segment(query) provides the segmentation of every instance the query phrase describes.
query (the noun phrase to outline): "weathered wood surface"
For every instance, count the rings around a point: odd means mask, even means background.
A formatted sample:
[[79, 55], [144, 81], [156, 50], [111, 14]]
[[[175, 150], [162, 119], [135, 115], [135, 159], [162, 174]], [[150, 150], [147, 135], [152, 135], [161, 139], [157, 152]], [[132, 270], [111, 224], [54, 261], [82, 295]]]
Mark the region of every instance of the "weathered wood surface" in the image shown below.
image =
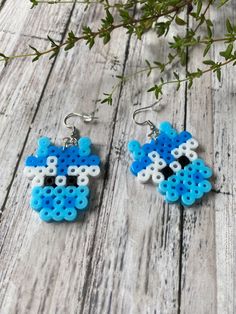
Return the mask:
[[[177, 206], [167, 206], [152, 186], [138, 184], [127, 170], [130, 162], [126, 148], [128, 139], [135, 138], [144, 141], [147, 130], [134, 125], [131, 118], [134, 108], [154, 102], [153, 95], [145, 93], [147, 79], [141, 76], [129, 82], [118, 90], [113, 106], [101, 105], [96, 102], [103, 92], [111, 89], [116, 74], [133, 72], [144, 63], [145, 58], [165, 58], [165, 45], [156, 47], [155, 37], [151, 34], [142, 42], [130, 38], [121, 31], [116, 31], [116, 36], [105, 48], [99, 41], [91, 52], [83, 43], [68, 53], [60, 53], [55, 60], [49, 61], [45, 58], [33, 64], [27, 60], [15, 60], [5, 66], [1, 64], [0, 85], [0, 166], [2, 177], [0, 184], [0, 205], [3, 212], [0, 227], [0, 314], [23, 313], [155, 313], [160, 314], [185, 313], [230, 314], [235, 312], [235, 225], [235, 162], [235, 90], [234, 70], [229, 67], [224, 69], [222, 84], [217, 83], [215, 77], [210, 74], [196, 82], [190, 93], [184, 85], [177, 94], [171, 87], [167, 90], [162, 102], [166, 105], [160, 113], [146, 113], [158, 122], [164, 119], [172, 121], [179, 130], [185, 128], [191, 131], [202, 145], [201, 154], [215, 170], [214, 191], [198, 206], [187, 209]], [[37, 214], [29, 209], [29, 184], [22, 174], [24, 158], [31, 153], [39, 136], [46, 135], [58, 144], [66, 132], [62, 126], [62, 118], [69, 112], [98, 110], [99, 122], [95, 125], [81, 125], [81, 134], [91, 136], [103, 161], [103, 175], [93, 190], [90, 212], [79, 223], [55, 225], [41, 222]], [[47, 44], [45, 40], [47, 33], [60, 42], [70, 28], [76, 33], [80, 33], [82, 24], [92, 20], [95, 25], [101, 16], [100, 7], [91, 7], [85, 16], [82, 5], [52, 6], [43, 6], [30, 11], [28, 1], [21, 1], [16, 7], [13, 0], [7, 0], [0, 3], [0, 34], [1, 50], [11, 53], [26, 50], [29, 43], [43, 49]], [[235, 4], [221, 14], [211, 11], [211, 17], [218, 21], [218, 32], [223, 33], [225, 16], [235, 14]], [[195, 69], [199, 51], [195, 49], [193, 61], [187, 67]], [[117, 56], [120, 62], [115, 68], [111, 62]]]

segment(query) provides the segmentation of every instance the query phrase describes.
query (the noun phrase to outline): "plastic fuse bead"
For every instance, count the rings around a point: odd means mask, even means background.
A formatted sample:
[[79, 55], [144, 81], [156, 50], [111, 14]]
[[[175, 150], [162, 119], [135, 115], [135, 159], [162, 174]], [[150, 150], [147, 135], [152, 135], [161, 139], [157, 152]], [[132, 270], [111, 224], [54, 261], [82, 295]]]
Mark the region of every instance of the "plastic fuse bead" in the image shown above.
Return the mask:
[[91, 140], [87, 137], [83, 137], [78, 140], [78, 145], [66, 147], [59, 147], [52, 144], [49, 138], [43, 137], [38, 140], [38, 148], [36, 152], [36, 156], [30, 156], [26, 158], [24, 172], [27, 177], [32, 181], [32, 188], [30, 204], [32, 209], [38, 212], [41, 219], [47, 222], [58, 221], [75, 221], [79, 216], [79, 214], [87, 210], [89, 202], [89, 196], [90, 192], [89, 185], [89, 181], [90, 177], [98, 177], [100, 173], [100, 158], [96, 155], [92, 154], [91, 149]]
[[128, 149], [134, 161], [131, 165], [130, 170], [137, 178], [140, 182], [145, 183], [151, 180], [157, 186], [157, 190], [163, 195], [166, 202], [171, 203], [179, 202], [186, 206], [191, 206], [205, 194], [211, 190], [212, 186], [209, 179], [212, 175], [212, 170], [206, 165], [202, 159], [199, 159], [195, 150], [198, 146], [197, 140], [193, 138], [189, 132], [183, 131], [179, 133], [174, 129], [170, 123], [165, 121], [160, 124], [159, 129], [160, 133], [155, 140], [153, 139], [148, 143], [141, 145], [137, 140], [131, 140], [128, 144]]

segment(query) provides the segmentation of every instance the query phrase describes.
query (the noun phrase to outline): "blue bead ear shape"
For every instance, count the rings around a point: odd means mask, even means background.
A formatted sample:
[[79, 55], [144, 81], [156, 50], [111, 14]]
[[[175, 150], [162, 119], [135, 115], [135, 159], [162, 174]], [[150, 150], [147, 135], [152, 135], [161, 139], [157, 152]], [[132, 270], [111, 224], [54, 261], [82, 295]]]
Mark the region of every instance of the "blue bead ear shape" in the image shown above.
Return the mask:
[[212, 175], [212, 170], [200, 159], [195, 151], [198, 146], [197, 140], [193, 138], [189, 132], [183, 131], [179, 133], [174, 129], [170, 123], [165, 121], [160, 124], [159, 129], [159, 134], [149, 142], [142, 145], [137, 140], [131, 140], [128, 144], [128, 149], [134, 161], [131, 165], [130, 169], [133, 175], [135, 175], [140, 182], [144, 183], [150, 180], [157, 186], [157, 190], [163, 195], [166, 202], [171, 203], [179, 202], [185, 206], [191, 206], [199, 199], [211, 190], [212, 186], [209, 179]]

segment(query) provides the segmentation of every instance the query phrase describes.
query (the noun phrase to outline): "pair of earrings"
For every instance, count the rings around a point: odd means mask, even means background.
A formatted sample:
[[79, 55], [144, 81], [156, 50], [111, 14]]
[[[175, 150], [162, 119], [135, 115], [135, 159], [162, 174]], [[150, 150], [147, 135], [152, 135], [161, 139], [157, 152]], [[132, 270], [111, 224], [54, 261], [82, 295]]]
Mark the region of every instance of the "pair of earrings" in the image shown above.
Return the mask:
[[[35, 156], [26, 157], [24, 172], [28, 178], [32, 180], [32, 186], [30, 206], [34, 210], [38, 212], [41, 219], [46, 222], [57, 221], [74, 221], [88, 208], [90, 191], [89, 184], [90, 177], [98, 177], [100, 173], [100, 157], [92, 153], [92, 143], [89, 137], [79, 137], [78, 129], [73, 125], [68, 125], [68, 118], [79, 117], [85, 122], [90, 122], [97, 118], [92, 114], [69, 113], [64, 119], [64, 125], [72, 131], [70, 136], [63, 138], [63, 146], [55, 146], [48, 137], [41, 137], [38, 141], [38, 148]], [[128, 149], [134, 160], [130, 168], [131, 172], [140, 182], [145, 183], [151, 180], [168, 203], [180, 202], [185, 206], [191, 206], [206, 193], [211, 190], [211, 184], [208, 179], [212, 176], [212, 170], [206, 166], [203, 160], [199, 158], [195, 150], [199, 145], [189, 132], [185, 131], [178, 133], [169, 122], [162, 122], [158, 128], [149, 120], [142, 122], [136, 121], [136, 115], [141, 112], [152, 107], [153, 105], [136, 110], [133, 115], [133, 119], [136, 124], [150, 127], [149, 141], [143, 145], [134, 139], [128, 143]]]

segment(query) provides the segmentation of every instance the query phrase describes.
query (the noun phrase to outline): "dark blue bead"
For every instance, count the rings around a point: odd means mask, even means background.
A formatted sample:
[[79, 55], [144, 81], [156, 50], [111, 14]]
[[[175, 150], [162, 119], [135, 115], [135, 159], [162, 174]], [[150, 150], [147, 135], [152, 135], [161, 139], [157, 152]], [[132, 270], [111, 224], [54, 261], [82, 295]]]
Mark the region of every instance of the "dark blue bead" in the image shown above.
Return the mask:
[[75, 205], [75, 198], [73, 197], [68, 197], [65, 199], [65, 203], [64, 204], [66, 208], [74, 207]]
[[149, 143], [147, 143], [143, 145], [142, 148], [146, 154], [147, 154], [153, 151], [155, 146], [156, 145]]
[[78, 158], [78, 166], [84, 165], [88, 165], [89, 160], [88, 157], [85, 156], [81, 157], [83, 156], [79, 157]]
[[46, 197], [44, 198], [43, 198], [42, 203], [43, 207], [42, 205], [43, 208], [48, 208], [53, 209], [53, 201], [52, 197]]
[[163, 143], [165, 145], [171, 143], [171, 140], [166, 134], [162, 133], [158, 136], [157, 141], [159, 143]]
[[180, 183], [180, 185], [179, 183], [176, 187], [176, 190], [179, 195], [182, 195], [186, 193], [187, 191], [187, 187], [186, 189], [185, 185]]
[[95, 155], [92, 155], [88, 157], [88, 165], [99, 165], [100, 163], [100, 158], [99, 157]]
[[192, 177], [195, 182], [198, 183], [204, 180], [203, 175], [202, 177], [201, 173], [197, 172], [193, 174]]
[[140, 162], [142, 167], [142, 169], [146, 169], [147, 166], [153, 163], [153, 161], [147, 156], [146, 156], [142, 158]]
[[180, 144], [185, 143], [188, 139], [192, 138], [192, 137], [191, 133], [190, 133], [186, 131], [182, 131], [179, 135], [179, 138], [181, 142]]
[[53, 146], [49, 146], [48, 149], [48, 155], [51, 156], [55, 156], [59, 158], [61, 156], [62, 152], [62, 148], [58, 147], [51, 145]]
[[175, 159], [170, 153], [166, 152], [161, 154], [160, 154], [163, 159], [164, 159], [167, 164], [169, 164], [175, 160]]
[[130, 168], [131, 172], [135, 175], [137, 176], [138, 172], [142, 170], [143, 168], [140, 162], [138, 161], [134, 161], [136, 162], [133, 162]]
[[25, 162], [25, 166], [34, 166], [32, 167], [37, 166], [37, 158], [34, 156], [30, 156], [26, 158]]
[[63, 176], [67, 175], [67, 167], [62, 165], [59, 165], [57, 169], [57, 175], [63, 175]]

